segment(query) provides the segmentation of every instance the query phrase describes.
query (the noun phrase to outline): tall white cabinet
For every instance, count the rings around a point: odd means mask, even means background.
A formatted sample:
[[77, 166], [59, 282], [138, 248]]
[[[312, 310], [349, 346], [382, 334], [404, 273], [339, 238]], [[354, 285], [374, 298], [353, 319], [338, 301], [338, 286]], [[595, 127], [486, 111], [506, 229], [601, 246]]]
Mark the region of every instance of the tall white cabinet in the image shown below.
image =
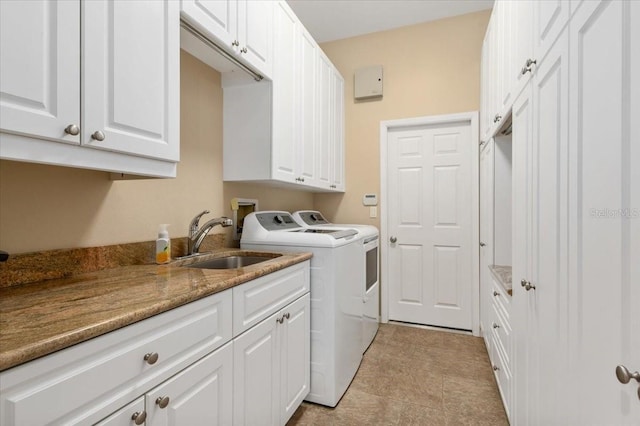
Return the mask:
[[230, 75], [223, 75], [224, 100], [223, 161], [223, 177], [225, 181], [251, 181], [306, 190], [322, 192], [343, 192], [345, 188], [344, 175], [344, 79], [283, 0], [273, 4], [274, 33], [273, 38], [273, 68], [272, 81], [253, 82], [239, 81]]
[[0, 109], [0, 158], [162, 177], [174, 177], [179, 156], [179, 7], [175, 2], [57, 1], [37, 0], [26, 2], [1, 2], [0, 7], [1, 30], [0, 45], [0, 94], [2, 98]]
[[[640, 177], [634, 165], [640, 161], [639, 128], [640, 83], [635, 70], [640, 63], [640, 3], [616, 0], [612, 1], [582, 1], [515, 2], [497, 1], [485, 42], [508, 27], [509, 40], [527, 40], [495, 17], [509, 9], [513, 16], [525, 17], [521, 9], [530, 10], [530, 41], [517, 44], [531, 47], [530, 54], [518, 47], [508, 54], [521, 59], [530, 55], [531, 63], [507, 89], [484, 71], [493, 66], [484, 62], [488, 57], [500, 64], [511, 62], [500, 56], [509, 42], [502, 39], [499, 57], [483, 50], [483, 108], [490, 104], [485, 99], [506, 99], [503, 95], [513, 92], [513, 101], [499, 105], [501, 118], [496, 124], [485, 122], [484, 142], [487, 151], [495, 136], [511, 129], [513, 188], [511, 203], [513, 295], [511, 300], [513, 392], [511, 402], [504, 400], [512, 425], [577, 424], [594, 425], [607, 424], [632, 425], [640, 421], [640, 383], [625, 374], [640, 370], [640, 317], [637, 312], [640, 272]], [[502, 224], [481, 219], [481, 240], [489, 239]], [[487, 312], [492, 306], [483, 299], [483, 333], [490, 331]], [[485, 119], [496, 112], [492, 110], [482, 114]], [[483, 186], [484, 197], [494, 197]], [[485, 201], [481, 201], [481, 211], [488, 211]]]

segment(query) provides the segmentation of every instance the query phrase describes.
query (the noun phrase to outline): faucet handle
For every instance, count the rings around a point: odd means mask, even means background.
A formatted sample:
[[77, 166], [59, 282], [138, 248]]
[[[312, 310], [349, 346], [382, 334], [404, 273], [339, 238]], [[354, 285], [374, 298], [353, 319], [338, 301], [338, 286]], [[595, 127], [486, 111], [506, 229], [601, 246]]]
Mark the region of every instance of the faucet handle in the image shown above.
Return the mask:
[[208, 210], [204, 210], [193, 218], [190, 224], [189, 230], [190, 236], [191, 236], [197, 232], [200, 218], [204, 215], [210, 213], [210, 211]]

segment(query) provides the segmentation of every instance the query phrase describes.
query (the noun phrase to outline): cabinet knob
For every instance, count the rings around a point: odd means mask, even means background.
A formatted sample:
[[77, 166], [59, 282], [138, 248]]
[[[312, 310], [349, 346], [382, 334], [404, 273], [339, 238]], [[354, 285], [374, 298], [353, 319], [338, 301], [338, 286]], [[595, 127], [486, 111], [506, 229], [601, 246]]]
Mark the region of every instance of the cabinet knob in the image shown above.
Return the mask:
[[493, 122], [496, 123], [502, 119], [502, 118], [503, 117], [498, 114], [496, 114], [494, 118]]
[[521, 286], [523, 286], [524, 287], [526, 291], [534, 290], [537, 288], [528, 281], [523, 279], [522, 281], [521, 279]]
[[494, 322], [493, 324], [492, 322], [492, 327], [495, 329], [499, 328], [500, 326]]
[[156, 363], [159, 358], [159, 357], [158, 353], [152, 352], [154, 353], [149, 353], [145, 354], [144, 359], [147, 363], [147, 364], [152, 365]]
[[66, 134], [75, 136], [78, 135], [80, 130], [78, 126], [74, 124], [69, 124], [64, 130]]
[[278, 324], [282, 324], [284, 321], [284, 315], [283, 317], [277, 318], [276, 321]]
[[232, 43], [232, 46], [236, 46], [235, 47], [239, 46], [239, 42], [238, 40], [234, 40]]
[[170, 398], [167, 396], [163, 397], [161, 396], [157, 398], [155, 402], [161, 409], [163, 409], [167, 407], [170, 401]]
[[397, 238], [395, 236], [391, 236], [393, 237], [390, 237], [390, 241], [391, 243], [395, 243], [397, 242]]
[[499, 292], [494, 290], [493, 293], [493, 295], [497, 297], [498, 296], [501, 294]]
[[145, 422], [147, 415], [146, 411], [143, 410], [142, 412], [136, 412], [132, 415], [131, 419], [133, 420], [136, 425], [141, 425]]
[[103, 141], [105, 138], [105, 134], [101, 131], [94, 131], [96, 132], [92, 133], [91, 138], [97, 141]]
[[240, 50], [241, 53], [245, 53], [245, 54], [247, 53], [247, 49], [248, 48], [244, 47]]
[[289, 314], [288, 312], [284, 314], [283, 317], [283, 318], [290, 319], [290, 312]]
[[624, 384], [628, 384], [632, 378], [640, 383], [640, 372], [636, 371], [632, 373], [623, 365], [618, 365], [616, 368], [616, 376], [620, 383]]
[[486, 244], [482, 242], [480, 242], [480, 247], [482, 247], [486, 246]]
[[498, 371], [499, 369], [499, 367], [495, 365], [492, 366], [493, 371]]

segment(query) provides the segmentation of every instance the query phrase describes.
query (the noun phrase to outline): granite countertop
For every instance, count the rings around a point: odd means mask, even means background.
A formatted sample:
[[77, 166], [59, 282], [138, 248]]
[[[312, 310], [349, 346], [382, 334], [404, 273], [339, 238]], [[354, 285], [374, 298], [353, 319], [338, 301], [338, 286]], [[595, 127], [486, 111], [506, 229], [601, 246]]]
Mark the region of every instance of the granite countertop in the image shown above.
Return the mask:
[[510, 296], [512, 295], [512, 267], [504, 265], [490, 265], [489, 268], [498, 283], [502, 285]]
[[[166, 265], [145, 265], [127, 266], [34, 283], [0, 289], [0, 371], [68, 347], [240, 284], [311, 258], [312, 253], [285, 253], [279, 254], [232, 249], [222, 249], [190, 259], [174, 261]], [[182, 266], [199, 261], [234, 254], [262, 255], [272, 258], [267, 261], [237, 269], [223, 270], [188, 268]]]

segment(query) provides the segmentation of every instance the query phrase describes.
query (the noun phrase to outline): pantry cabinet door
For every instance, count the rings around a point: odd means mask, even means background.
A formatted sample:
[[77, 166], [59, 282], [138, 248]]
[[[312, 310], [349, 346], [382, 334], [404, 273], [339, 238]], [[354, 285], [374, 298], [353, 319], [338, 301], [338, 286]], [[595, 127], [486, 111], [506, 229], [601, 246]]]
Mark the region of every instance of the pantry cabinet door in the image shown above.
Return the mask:
[[332, 105], [333, 132], [330, 161], [331, 177], [331, 181], [330, 188], [334, 190], [345, 191], [344, 166], [345, 159], [344, 130], [344, 80], [337, 70], [332, 69], [332, 86], [333, 94]]
[[331, 147], [333, 135], [332, 128], [334, 122], [332, 115], [333, 110], [332, 105], [333, 98], [332, 83], [332, 65], [329, 59], [320, 51], [318, 63], [317, 92], [317, 149], [316, 153], [317, 169], [317, 180], [320, 186], [326, 189], [330, 188], [332, 178], [331, 175]]
[[570, 0], [545, 0], [532, 2], [534, 25], [533, 29], [534, 45], [534, 55], [539, 64], [542, 59], [566, 25], [570, 15]]
[[570, 264], [569, 278], [571, 309], [575, 314], [571, 334], [573, 399], [571, 424], [600, 424], [637, 425], [640, 418], [640, 383], [632, 379], [625, 385], [616, 378], [616, 366], [623, 365], [631, 372], [640, 371], [640, 337], [638, 303], [640, 240], [640, 192], [638, 166], [640, 160], [638, 123], [640, 94], [638, 68], [640, 64], [640, 3], [633, 1], [584, 1], [570, 22], [570, 97], [571, 123], [569, 145], [570, 161], [569, 190], [571, 195], [569, 216]]
[[300, 65], [299, 70], [300, 110], [298, 156], [297, 162], [300, 166], [300, 174], [307, 185], [316, 185], [316, 144], [318, 140], [316, 131], [318, 125], [316, 118], [318, 95], [316, 88], [316, 83], [318, 72], [319, 47], [308, 32], [300, 25], [301, 33], [299, 40], [299, 57]]
[[33, 137], [78, 144], [81, 136], [64, 132], [69, 125], [80, 126], [80, 1], [36, 1], [0, 1], [0, 131]]
[[175, 161], [179, 160], [179, 52], [180, 48], [179, 21], [179, 3], [174, 1], [162, 2], [131, 1], [89, 1], [83, 3], [83, 22], [90, 23], [83, 30], [83, 67], [82, 102], [84, 114], [82, 121], [82, 143], [95, 148], [128, 153], [136, 155]]

